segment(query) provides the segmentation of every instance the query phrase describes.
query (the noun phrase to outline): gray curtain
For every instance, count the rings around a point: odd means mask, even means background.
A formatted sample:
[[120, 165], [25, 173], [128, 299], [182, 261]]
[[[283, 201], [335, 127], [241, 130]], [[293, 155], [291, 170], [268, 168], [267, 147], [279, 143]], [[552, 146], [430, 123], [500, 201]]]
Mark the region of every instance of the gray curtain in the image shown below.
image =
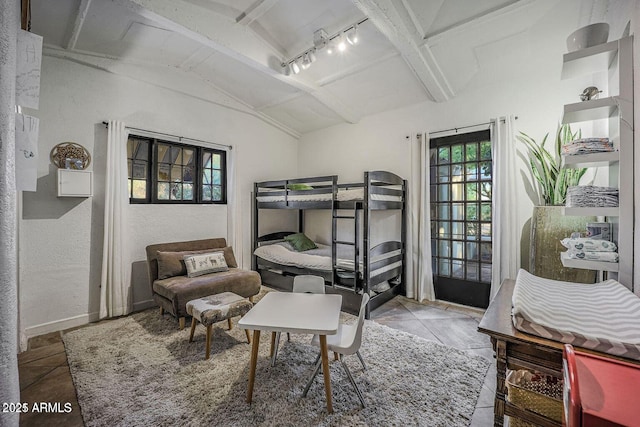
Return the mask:
[[[17, 289], [17, 199], [15, 176], [15, 92], [17, 35], [19, 27], [19, 0], [0, 0], [0, 402], [20, 402], [17, 360], [18, 347], [17, 342], [17, 326], [18, 312]], [[0, 413], [0, 426], [17, 426], [19, 422], [19, 413]]]

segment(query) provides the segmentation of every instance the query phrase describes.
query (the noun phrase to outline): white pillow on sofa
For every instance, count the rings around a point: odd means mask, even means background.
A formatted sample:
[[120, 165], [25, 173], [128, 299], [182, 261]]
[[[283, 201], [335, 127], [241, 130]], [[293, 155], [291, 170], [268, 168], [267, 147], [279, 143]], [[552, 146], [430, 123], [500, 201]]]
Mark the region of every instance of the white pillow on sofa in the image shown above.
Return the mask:
[[212, 252], [203, 254], [185, 255], [184, 260], [187, 270], [187, 276], [190, 278], [199, 276], [215, 272], [228, 271], [228, 267], [223, 252]]

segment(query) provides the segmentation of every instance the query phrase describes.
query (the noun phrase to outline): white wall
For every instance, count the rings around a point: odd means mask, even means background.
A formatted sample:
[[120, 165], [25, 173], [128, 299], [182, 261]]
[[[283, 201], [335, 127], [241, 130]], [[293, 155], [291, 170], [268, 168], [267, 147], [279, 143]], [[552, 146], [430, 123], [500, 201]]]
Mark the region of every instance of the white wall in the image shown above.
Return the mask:
[[[343, 124], [304, 135], [300, 138], [299, 169], [307, 175], [339, 174], [340, 182], [362, 180], [362, 171], [384, 169], [410, 180], [410, 147], [416, 140], [416, 133], [430, 132], [487, 122], [492, 118], [511, 114], [517, 115], [516, 132], [523, 131], [539, 141], [547, 133], [553, 135], [561, 119], [564, 104], [580, 101], [578, 96], [585, 87], [603, 82], [603, 76], [589, 76], [560, 81], [562, 56], [566, 51], [565, 38], [578, 26], [575, 11], [579, 5], [577, 1], [564, 1], [559, 3], [527, 33], [526, 42], [518, 52], [505, 51], [503, 57], [497, 58], [490, 69], [481, 69], [474, 79], [452, 100], [442, 103], [427, 102], [367, 117], [357, 124]], [[513, 195], [514, 205], [518, 210], [519, 224], [521, 230], [531, 215], [533, 205], [518, 174], [519, 190]], [[309, 229], [309, 235], [327, 237], [329, 229]], [[598, 131], [590, 126], [583, 126], [583, 137]], [[526, 172], [526, 166], [518, 157], [519, 168]], [[603, 179], [607, 173], [598, 173]], [[621, 34], [611, 34], [615, 39]], [[575, 15], [571, 21], [566, 18]]]
[[[236, 256], [250, 267], [251, 197], [252, 183], [257, 180], [274, 179], [296, 174], [297, 147], [295, 139], [252, 116], [171, 91], [60, 59], [43, 57], [40, 109], [31, 113], [40, 119], [38, 192], [23, 194], [19, 227], [19, 264], [20, 330], [23, 341], [28, 337], [85, 323], [95, 318], [99, 308], [99, 288], [101, 272], [105, 165], [107, 131], [101, 121], [112, 119], [122, 120], [130, 126], [231, 145], [239, 159], [237, 169], [240, 193], [243, 251]], [[151, 243], [227, 236], [227, 207], [218, 205], [180, 206], [132, 205], [131, 210], [131, 238], [133, 261], [133, 301], [139, 309], [151, 298], [146, 280], [145, 246]], [[94, 174], [94, 196], [90, 198], [56, 198], [55, 167], [49, 162], [49, 153], [57, 143], [71, 141], [82, 144], [93, 155], [90, 167]]]

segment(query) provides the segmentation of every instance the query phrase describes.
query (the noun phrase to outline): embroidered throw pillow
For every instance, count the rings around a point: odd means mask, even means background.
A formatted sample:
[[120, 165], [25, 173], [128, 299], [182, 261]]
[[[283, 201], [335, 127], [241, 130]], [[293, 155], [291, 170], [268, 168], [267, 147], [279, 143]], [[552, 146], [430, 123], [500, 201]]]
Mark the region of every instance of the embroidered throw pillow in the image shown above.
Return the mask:
[[187, 271], [184, 258], [187, 255], [210, 253], [219, 251], [223, 253], [228, 267], [233, 268], [237, 268], [237, 264], [231, 245], [223, 248], [213, 248], [200, 250], [171, 252], [171, 251], [157, 251], [158, 273], [158, 280], [166, 279], [170, 277], [187, 275]]
[[291, 244], [294, 249], [299, 252], [317, 248], [317, 245], [303, 233], [295, 233], [297, 234], [292, 234], [285, 237], [284, 240]]
[[187, 276], [190, 278], [199, 276], [215, 272], [228, 271], [228, 267], [223, 252], [219, 251], [205, 254], [185, 255], [184, 260], [187, 271]]

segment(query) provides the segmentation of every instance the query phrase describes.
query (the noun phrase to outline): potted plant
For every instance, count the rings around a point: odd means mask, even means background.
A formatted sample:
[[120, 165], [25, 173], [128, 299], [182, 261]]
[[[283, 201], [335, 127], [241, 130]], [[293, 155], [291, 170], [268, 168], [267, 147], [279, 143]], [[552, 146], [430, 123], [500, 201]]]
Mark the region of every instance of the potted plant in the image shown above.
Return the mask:
[[563, 168], [562, 163], [562, 146], [582, 136], [580, 131], [573, 133], [569, 124], [559, 125], [555, 135], [554, 146], [550, 152], [546, 147], [550, 134], [546, 134], [539, 144], [532, 137], [522, 132], [515, 137], [525, 145], [530, 175], [525, 183], [527, 190], [535, 204], [531, 221], [529, 271], [538, 276], [558, 280], [575, 282], [592, 283], [596, 278], [596, 271], [567, 268], [562, 265], [560, 254], [566, 249], [560, 244], [560, 240], [571, 235], [574, 231], [585, 232], [587, 222], [596, 221], [596, 217], [566, 216], [562, 213], [568, 187], [578, 185], [587, 168]]

